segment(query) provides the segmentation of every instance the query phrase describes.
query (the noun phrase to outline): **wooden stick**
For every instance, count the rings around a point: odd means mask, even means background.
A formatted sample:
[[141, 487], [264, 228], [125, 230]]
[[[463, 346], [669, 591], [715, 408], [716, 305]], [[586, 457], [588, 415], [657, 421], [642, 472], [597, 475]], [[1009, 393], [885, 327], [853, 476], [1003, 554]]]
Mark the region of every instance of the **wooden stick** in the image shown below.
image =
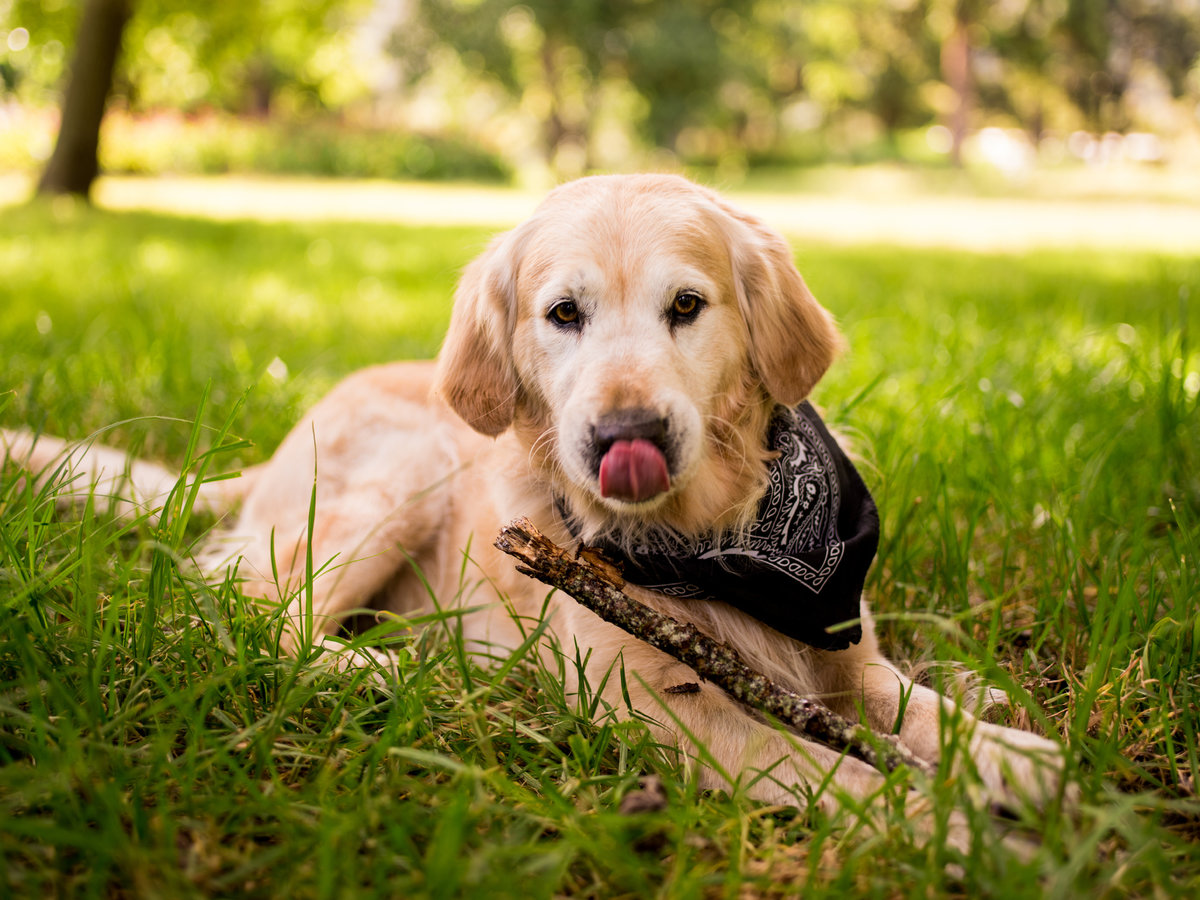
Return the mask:
[[622, 592], [623, 582], [610, 565], [591, 560], [586, 552], [575, 557], [542, 535], [528, 519], [522, 517], [503, 527], [494, 545], [521, 561], [518, 571], [558, 588], [607, 621], [691, 667], [703, 679], [713, 683], [739, 702], [765, 712], [809, 739], [858, 758], [888, 773], [903, 765], [932, 776], [934, 768], [907, 749], [895, 736], [877, 734], [813, 701], [777, 685], [747, 665], [735, 648], [709, 637], [690, 623], [682, 623], [647, 606]]

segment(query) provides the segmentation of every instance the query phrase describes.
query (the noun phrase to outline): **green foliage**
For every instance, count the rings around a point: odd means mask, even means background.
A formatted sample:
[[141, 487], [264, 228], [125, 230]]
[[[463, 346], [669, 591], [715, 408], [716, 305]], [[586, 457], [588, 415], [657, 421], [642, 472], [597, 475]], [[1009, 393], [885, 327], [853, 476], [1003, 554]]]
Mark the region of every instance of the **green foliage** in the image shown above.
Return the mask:
[[[352, 27], [370, 6], [360, 0], [348, 2], [293, 0], [258, 0], [242, 4], [211, 0], [182, 4], [166, 0], [134, 0], [134, 14], [124, 34], [124, 61], [116, 90], [126, 106], [137, 109], [218, 104], [226, 108], [263, 112], [276, 100], [292, 111], [341, 105], [364, 95], [365, 83], [353, 64]], [[17, 52], [0, 44], [0, 61], [7, 56], [22, 94], [38, 102], [55, 93], [69, 64], [69, 56], [84, 0], [0, 0], [0, 22], [29, 31], [29, 45]]]
[[511, 177], [506, 165], [497, 157], [461, 140], [349, 126], [331, 121], [312, 120], [298, 124], [213, 116], [181, 121], [166, 117], [159, 126], [152, 120], [138, 120], [109, 115], [102, 138], [100, 161], [105, 172], [144, 174], [183, 173], [221, 174], [234, 173], [292, 174], [344, 177], [437, 180], [458, 179], [502, 182]]
[[[977, 838], [969, 860], [917, 840], [898, 807], [904, 784], [891, 784], [879, 801], [896, 805], [883, 834], [865, 834], [851, 816], [828, 818], [798, 796], [796, 809], [764, 808], [735, 794], [703, 794], [637, 723], [591, 722], [589, 698], [564, 696], [562, 672], [525, 654], [478, 668], [457, 652], [452, 615], [393, 642], [399, 669], [389, 685], [273, 655], [279, 622], [243, 599], [232, 582], [199, 584], [186, 560], [208, 525], [171, 513], [164, 522], [113, 523], [99, 502], [81, 511], [62, 511], [9, 468], [0, 472], [0, 888], [14, 895], [492, 896], [935, 895], [1004, 896], [1192, 896], [1200, 886], [1197, 695], [1200, 691], [1200, 468], [1200, 359], [1195, 349], [1200, 258], [1081, 251], [1016, 256], [810, 245], [798, 257], [809, 284], [842, 321], [852, 348], [817, 391], [830, 419], [854, 437], [884, 517], [884, 544], [870, 584], [885, 645], [899, 659], [947, 659], [1010, 690], [1015, 705], [992, 711], [1001, 720], [1031, 723], [1066, 741], [1083, 801], [1074, 815], [1022, 813], [1043, 840], [1023, 860], [1006, 849], [987, 814], [969, 813]], [[0, 421], [82, 438], [119, 420], [134, 420], [104, 437], [185, 469], [209, 449], [218, 470], [263, 458], [305, 406], [345, 372], [371, 362], [436, 352], [456, 271], [486, 243], [483, 231], [355, 225], [217, 223], [98, 211], [63, 202], [6, 210], [0, 226], [0, 345], [8, 394], [0, 396]], [[623, 817], [619, 802], [646, 772], [664, 778], [666, 809]], [[970, 776], [923, 788], [940, 816], [967, 805]]]
[[[740, 169], [759, 161], [911, 157], [901, 135], [946, 120], [965, 102], [972, 114], [954, 127], [957, 142], [983, 126], [1022, 129], [1034, 143], [1049, 133], [1152, 131], [1186, 151], [1200, 94], [1200, 18], [1185, 4], [1139, 0], [981, 3], [944, 0], [694, 0], [685, 4], [666, 0], [538, 0], [517, 5], [504, 0], [423, 0], [400, 4], [281, 1], [178, 3], [142, 0], [127, 28], [114, 105], [138, 113], [167, 108], [276, 116], [293, 123], [322, 112], [464, 137], [521, 169], [564, 175], [661, 164], [661, 149], [686, 162]], [[0, 0], [0, 90], [36, 107], [55, 104], [69, 61], [82, 0]], [[961, 83], [946, 70], [946, 48], [956, 35], [970, 63]], [[18, 28], [27, 34], [19, 41], [6, 40]]]
[[542, 143], [549, 159], [565, 148], [584, 151], [585, 158], [574, 163], [579, 172], [598, 163], [589, 154], [602, 123], [596, 120], [620, 82], [640, 96], [636, 125], [654, 145], [672, 147], [680, 131], [716, 108], [718, 88], [740, 68], [732, 45], [712, 23], [722, 16], [733, 17], [748, 12], [750, 4], [705, 1], [683, 4], [650, 0], [573, 0], [567, 3], [546, 0], [515, 6], [503, 0], [464, 3], [459, 0], [422, 0], [418, 20], [406, 26], [396, 45], [407, 59], [421, 60], [409, 70], [418, 78], [429, 72], [437, 47], [447, 45], [469, 62], [477, 77], [498, 82], [519, 104], [544, 107]]
[[[507, 182], [513, 177], [510, 169], [500, 156], [462, 139], [346, 124], [321, 116], [294, 123], [280, 118], [258, 119], [218, 114], [185, 117], [167, 112], [150, 116], [134, 116], [112, 111], [104, 119], [98, 155], [102, 172], [133, 175], [249, 173], [437, 181]], [[8, 140], [0, 144], [0, 171], [35, 171], [43, 164], [42, 153], [52, 138], [47, 118], [30, 116], [7, 129]]]
[[[615, 165], [604, 152], [611, 119], [624, 119], [650, 147], [666, 148], [692, 163], [751, 162], [756, 158], [803, 158], [814, 152], [856, 152], [886, 139], [890, 157], [900, 153], [894, 139], [902, 131], [947, 119], [960, 102], [974, 108], [972, 129], [984, 124], [1023, 128], [1035, 142], [1047, 131], [1147, 129], [1168, 132], [1192, 127], [1170, 109], [1171, 98], [1186, 98], [1177, 112], [1186, 116], [1198, 98], [1195, 65], [1200, 46], [1200, 20], [1178, 7], [1134, 1], [1111, 3], [956, 3], [943, 0], [817, 0], [801, 3], [767, 0], [734, 3], [594, 2], [512, 4], [492, 1], [422, 0], [420, 18], [404, 25], [395, 47], [415, 80], [431, 76], [441, 49], [451, 48], [471, 81], [500, 84], [511, 102], [540, 120], [544, 154], [553, 161], [563, 148], [573, 149], [574, 170]], [[961, 35], [969, 58], [964, 83], [958, 85], [946, 69], [945, 49], [953, 34]]]

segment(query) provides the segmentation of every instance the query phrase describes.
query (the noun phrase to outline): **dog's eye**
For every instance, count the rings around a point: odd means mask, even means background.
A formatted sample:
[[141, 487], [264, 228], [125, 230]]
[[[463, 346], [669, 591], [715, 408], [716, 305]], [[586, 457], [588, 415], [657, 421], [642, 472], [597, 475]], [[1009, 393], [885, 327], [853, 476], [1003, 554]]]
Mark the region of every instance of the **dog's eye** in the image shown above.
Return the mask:
[[575, 326], [579, 324], [580, 318], [580, 313], [577, 305], [574, 301], [564, 300], [553, 306], [549, 312], [549, 317], [555, 324], [563, 326]]
[[685, 323], [695, 318], [699, 313], [705, 302], [699, 294], [691, 291], [681, 291], [676, 295], [671, 308], [670, 313], [673, 324]]

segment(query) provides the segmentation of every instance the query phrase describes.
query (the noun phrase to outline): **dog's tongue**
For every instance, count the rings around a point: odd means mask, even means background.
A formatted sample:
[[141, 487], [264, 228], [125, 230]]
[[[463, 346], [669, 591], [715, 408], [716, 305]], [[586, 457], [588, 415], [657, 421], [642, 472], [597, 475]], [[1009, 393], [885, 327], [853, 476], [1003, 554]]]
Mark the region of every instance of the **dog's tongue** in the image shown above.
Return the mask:
[[614, 442], [601, 461], [599, 476], [601, 496], [632, 502], [638, 502], [650, 499], [669, 489], [669, 474], [664, 454], [651, 442], [640, 438], [631, 441], [621, 440]]

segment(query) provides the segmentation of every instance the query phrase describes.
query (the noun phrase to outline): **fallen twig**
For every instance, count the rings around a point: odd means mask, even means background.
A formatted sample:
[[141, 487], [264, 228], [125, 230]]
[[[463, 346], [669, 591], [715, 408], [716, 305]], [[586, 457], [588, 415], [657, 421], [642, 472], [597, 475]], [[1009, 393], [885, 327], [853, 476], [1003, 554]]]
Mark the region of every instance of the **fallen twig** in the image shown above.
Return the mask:
[[621, 590], [623, 583], [609, 565], [598, 565], [584, 554], [577, 558], [542, 535], [527, 518], [518, 518], [502, 529], [494, 545], [522, 562], [518, 570], [564, 591], [600, 617], [691, 667], [701, 678], [714, 684], [738, 701], [766, 713], [808, 738], [835, 750], [848, 753], [886, 772], [904, 765], [932, 776], [934, 767], [912, 754], [895, 736], [880, 735], [837, 714], [826, 707], [775, 684], [748, 666], [733, 647], [707, 636], [690, 623], [682, 623], [631, 598]]

